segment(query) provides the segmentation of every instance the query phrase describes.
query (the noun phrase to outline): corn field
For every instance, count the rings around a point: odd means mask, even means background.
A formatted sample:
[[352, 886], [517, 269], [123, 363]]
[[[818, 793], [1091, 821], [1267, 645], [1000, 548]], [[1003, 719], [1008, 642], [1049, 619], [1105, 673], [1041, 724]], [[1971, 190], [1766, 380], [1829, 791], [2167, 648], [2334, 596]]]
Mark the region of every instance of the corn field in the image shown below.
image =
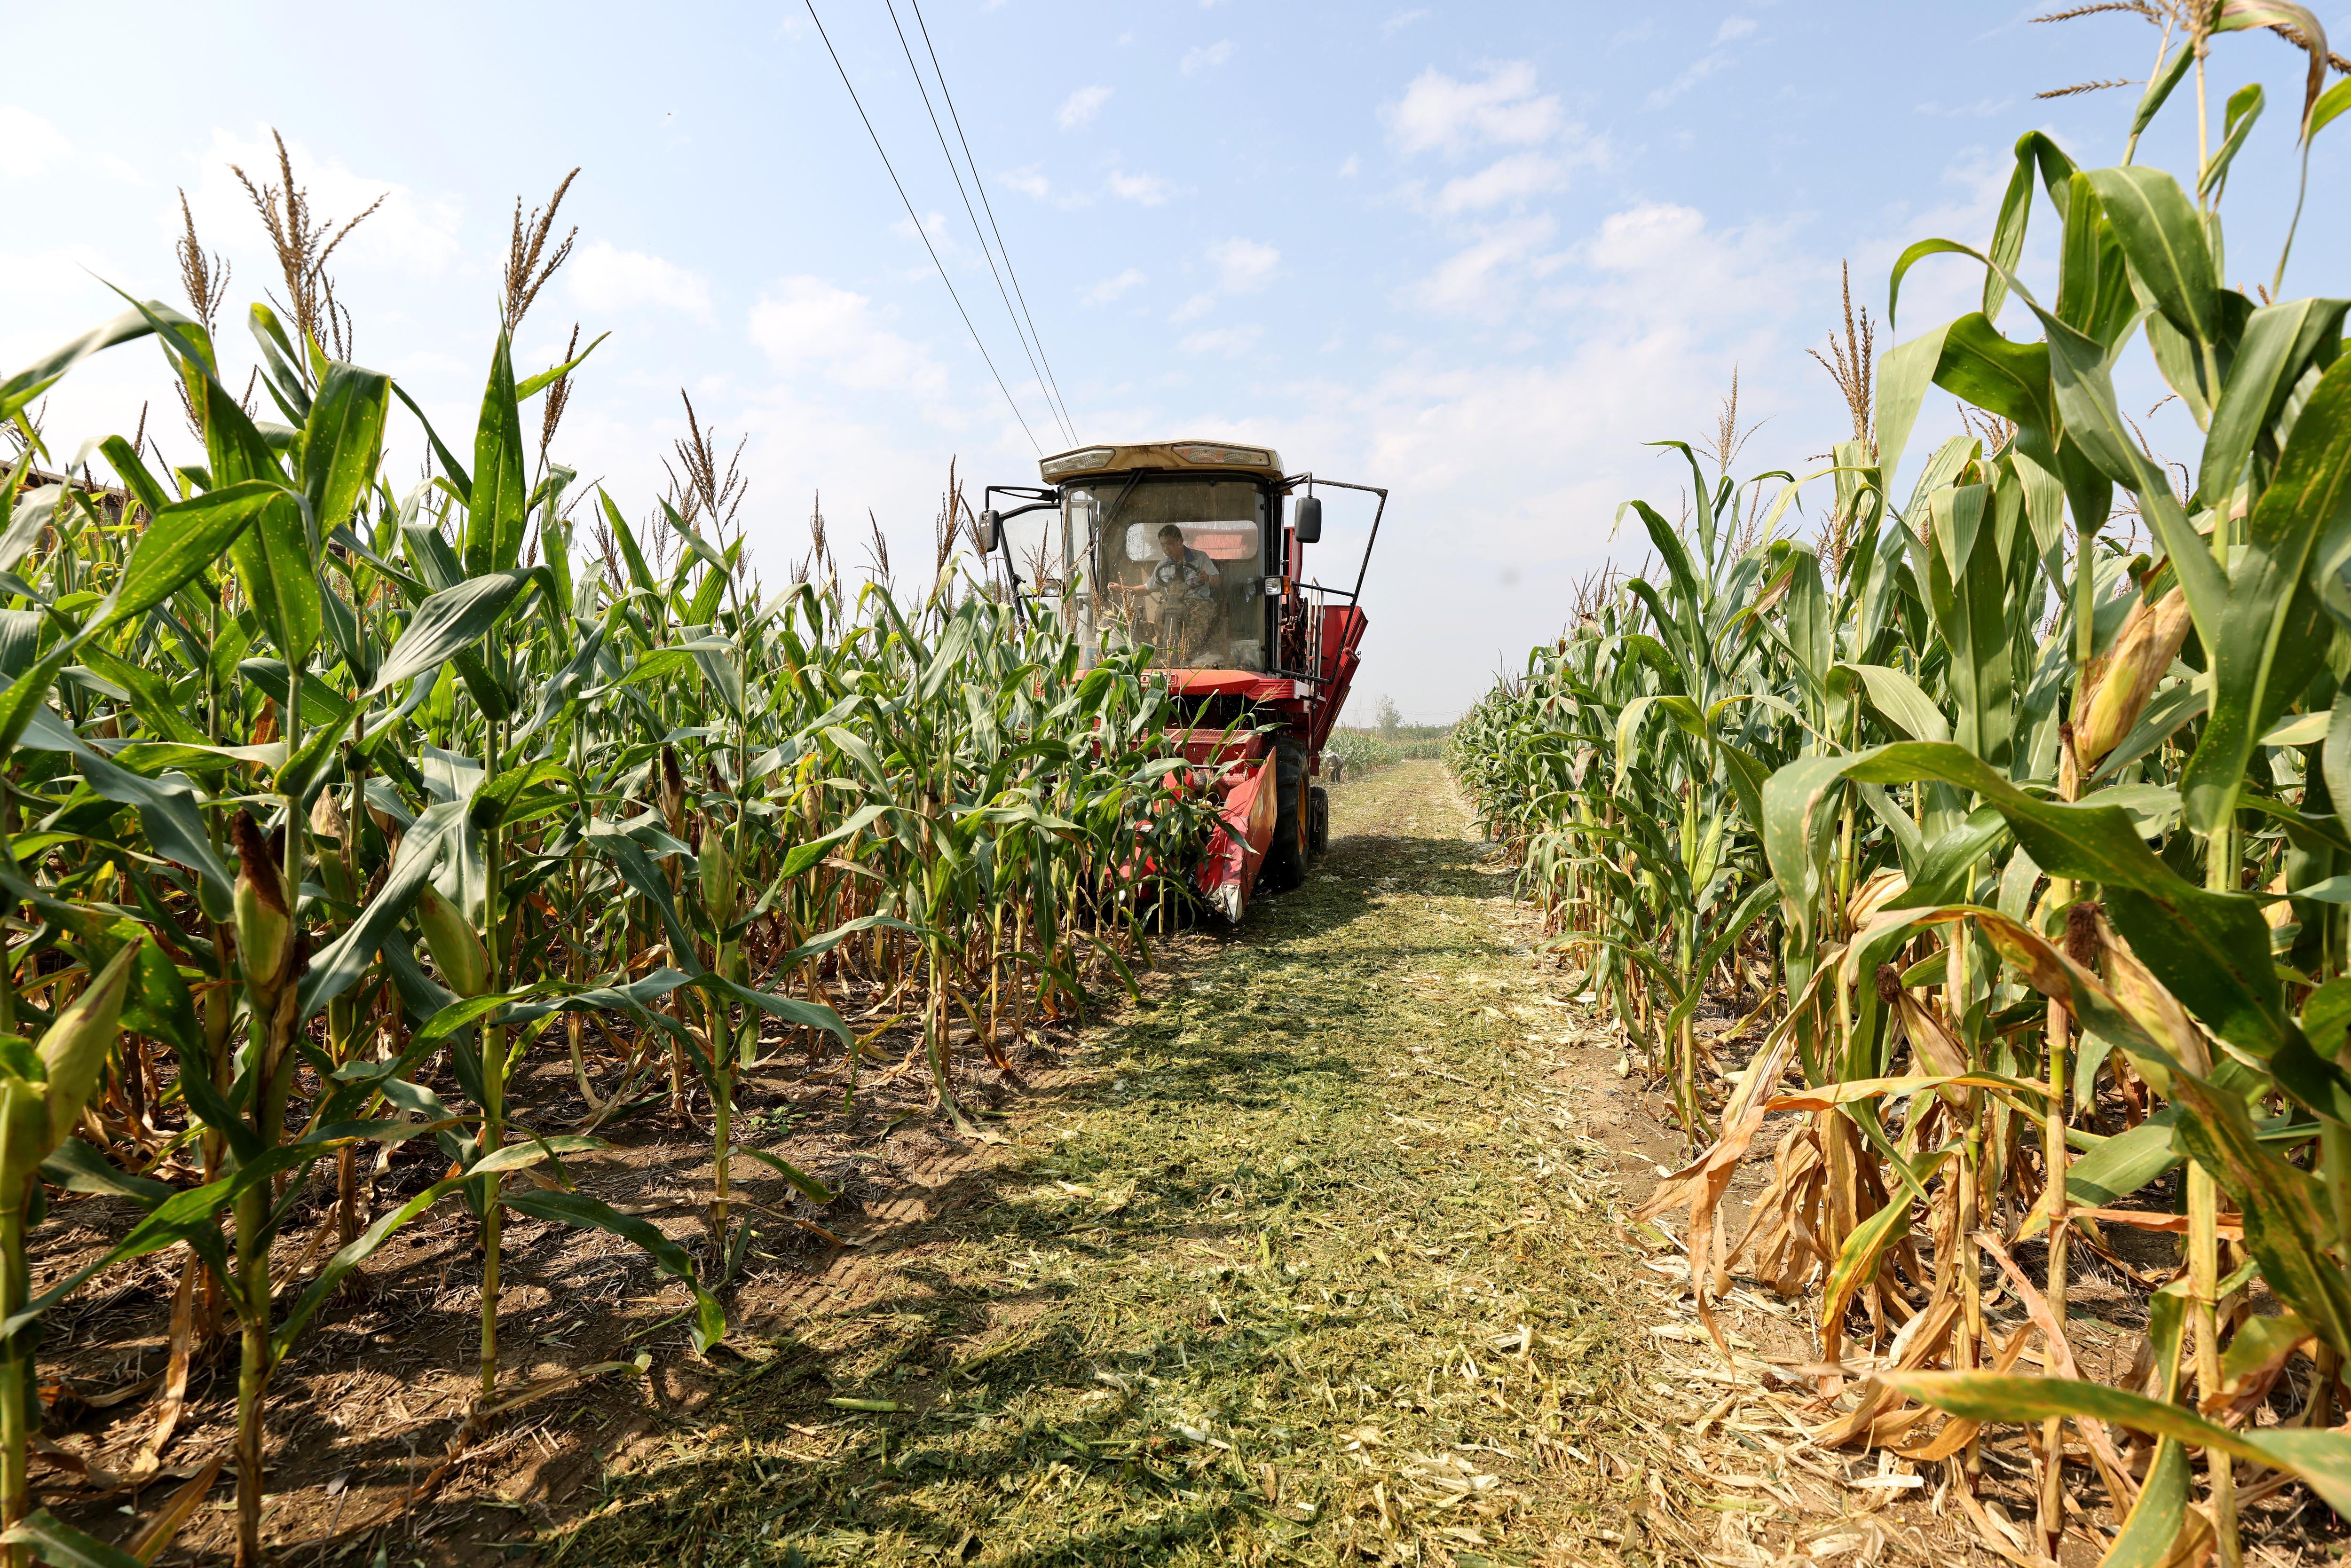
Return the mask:
[[1444, 738], [1438, 736], [1389, 739], [1374, 730], [1340, 727], [1333, 729], [1325, 747], [1326, 766], [1341, 779], [1354, 779], [1405, 760], [1439, 758], [1444, 754]]
[[[2018, 1542], [1984, 1535], [2012, 1562], [2053, 1560], [2067, 1518], [2066, 1458], [2095, 1474], [2120, 1521], [2107, 1563], [2239, 1562], [2241, 1509], [2297, 1483], [2351, 1515], [2344, 1364], [2351, 1349], [2351, 379], [2343, 298], [2277, 298], [2286, 256], [2255, 287], [2232, 287], [2220, 216], [2231, 170], [2266, 105], [2257, 84], [2207, 118], [2206, 53], [2241, 30], [2291, 26], [2308, 65], [2290, 104], [2298, 159], [2350, 102], [2315, 20], [2297, 6], [2228, 2], [2178, 12], [2116, 167], [2083, 168], [2041, 132], [2024, 136], [1988, 245], [1923, 239], [1892, 270], [1887, 321], [1918, 263], [1980, 268], [1982, 308], [1875, 354], [1865, 317], [1835, 347], [1855, 426], [1825, 469], [1834, 505], [1811, 538], [1793, 530], [1795, 476], [1735, 479], [1730, 426], [1708, 463], [1687, 444], [1687, 520], [1629, 502], [1658, 566], [1636, 578], [1594, 581], [1574, 625], [1462, 721], [1451, 763], [1643, 1067], [1666, 1083], [1695, 1157], [1641, 1211], [1684, 1214], [1693, 1293], [1708, 1330], [1734, 1271], [1811, 1301], [1821, 1444], [1881, 1449], [1971, 1490], [1987, 1424], [2024, 1424], [2036, 1458], [2039, 1515]], [[2119, 1387], [2079, 1377], [2066, 1329], [2069, 1270], [2098, 1258], [2147, 1292], [2144, 1345]], [[2200, 432], [2201, 453], [2167, 467], [2117, 401], [2116, 366], [2158, 374]], [[2134, 161], [2140, 133], [2192, 93], [2199, 160], [2191, 180]], [[1889, 488], [1932, 386], [1959, 401], [1966, 429], [1933, 449], [1906, 498]], [[1693, 1023], [1708, 1004], [1770, 1027], [1743, 1067], [1719, 1062]], [[1771, 1169], [1742, 1234], [1727, 1237], [1721, 1197], [1750, 1155]], [[2054, 287], [2019, 276], [2030, 225], [2046, 200]], [[2004, 1291], [2022, 1318], [1995, 1334], [1986, 1302]], [[1771, 1113], [1793, 1112], [1774, 1148], [1757, 1145]]]
[[[183, 1487], [122, 1552], [31, 1508], [43, 1314], [107, 1270], [171, 1249], [184, 1256], [164, 1396], [141, 1464], [152, 1472], [172, 1438], [191, 1359], [234, 1346], [238, 1562], [257, 1563], [272, 1373], [366, 1259], [430, 1210], [462, 1204], [477, 1227], [483, 1270], [478, 1396], [468, 1430], [548, 1390], [502, 1381], [497, 1312], [502, 1223], [508, 1213], [611, 1234], [643, 1248], [685, 1302], [697, 1349], [727, 1334], [724, 1293], [768, 1208], [740, 1195], [744, 1172], [825, 1197], [823, 1184], [736, 1133], [735, 1088], [747, 1067], [781, 1050], [834, 1061], [847, 1094], [883, 1029], [914, 1027], [939, 1113], [962, 1124], [948, 1072], [959, 1041], [1003, 1066], [1008, 1042], [1130, 973], [1207, 804], [1167, 789], [1166, 701], [1137, 650], [1089, 666], [1050, 613], [1013, 603], [955, 570], [958, 498], [942, 518], [938, 585], [915, 602], [842, 588], [820, 543], [810, 579], [765, 592], [727, 530], [735, 488], [697, 427], [680, 486], [643, 531], [545, 451], [583, 354], [517, 379], [510, 332], [554, 264], [523, 224], [468, 457], [461, 460], [394, 381], [335, 355], [349, 340], [287, 171], [266, 195], [290, 222], [289, 307], [250, 308], [270, 419], [227, 387], [201, 264], [187, 313], [148, 300], [0, 383], [0, 415], [22, 446], [0, 496], [0, 737], [8, 913], [0, 983], [0, 1546], [9, 1562], [149, 1562], [202, 1500], [220, 1462]], [[138, 440], [114, 436], [63, 464], [40, 441], [35, 402], [83, 358], [134, 342], [162, 349], [203, 444], [203, 461], [155, 473]], [[564, 1162], [593, 1152], [609, 1116], [661, 1100], [707, 1134], [714, 1164], [699, 1254], [572, 1186]], [[92, 1193], [130, 1200], [143, 1212], [104, 1255], [35, 1292], [26, 1245], [55, 1199]], [[581, 1125], [541, 1125], [506, 1093], [534, 1052], [568, 1064], [592, 1114]], [[436, 1140], [450, 1174], [393, 1207], [372, 1203], [368, 1166], [387, 1145]], [[333, 1212], [289, 1265], [278, 1240], [311, 1166], [335, 1171]], [[432, 455], [428, 479], [397, 494], [383, 455], [404, 405]], [[523, 418], [549, 399], [535, 458]]]

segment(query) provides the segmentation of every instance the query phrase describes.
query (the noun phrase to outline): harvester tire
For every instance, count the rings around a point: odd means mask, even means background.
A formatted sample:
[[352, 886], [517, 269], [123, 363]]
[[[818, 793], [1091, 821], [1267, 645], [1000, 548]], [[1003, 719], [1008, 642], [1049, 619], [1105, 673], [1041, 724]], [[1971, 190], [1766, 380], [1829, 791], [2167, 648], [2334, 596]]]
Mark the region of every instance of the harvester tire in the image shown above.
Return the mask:
[[1285, 737], [1275, 741], [1274, 762], [1279, 813], [1273, 836], [1259, 876], [1259, 888], [1277, 893], [1293, 889], [1302, 883], [1307, 858], [1307, 831], [1309, 814], [1307, 759], [1303, 747]]
[[1329, 841], [1329, 804], [1327, 792], [1322, 786], [1314, 786], [1310, 789], [1308, 846], [1310, 858], [1318, 858], [1327, 850]]

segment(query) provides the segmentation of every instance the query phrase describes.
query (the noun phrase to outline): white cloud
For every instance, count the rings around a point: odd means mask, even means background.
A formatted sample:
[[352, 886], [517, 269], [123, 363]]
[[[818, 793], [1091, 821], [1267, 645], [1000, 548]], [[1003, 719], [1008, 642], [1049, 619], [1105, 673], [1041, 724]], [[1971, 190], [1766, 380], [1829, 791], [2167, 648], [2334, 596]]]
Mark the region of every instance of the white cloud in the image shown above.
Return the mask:
[[1398, 192], [1408, 203], [1441, 216], [1458, 216], [1552, 193], [1566, 187], [1570, 172], [1578, 166], [1604, 167], [1610, 157], [1608, 138], [1588, 134], [1582, 124], [1564, 120], [1557, 95], [1537, 93], [1534, 67], [1525, 62], [1510, 62], [1490, 68], [1482, 80], [1464, 82], [1430, 68], [1409, 86], [1403, 99], [1385, 112], [1395, 143], [1407, 154], [1438, 150], [1456, 159], [1484, 144], [1515, 147], [1479, 171], [1448, 180], [1430, 203], [1420, 180], [1408, 181]]
[[1337, 171], [1337, 177], [1343, 179], [1353, 178], [1360, 172], [1360, 162], [1357, 156], [1351, 154], [1342, 164]]
[[[1105, 194], [1149, 207], [1165, 204], [1176, 191], [1172, 183], [1160, 175], [1112, 167], [1099, 190], [1058, 189], [1034, 164], [998, 173], [998, 183], [1032, 199], [1051, 204], [1065, 210], [1089, 206]], [[943, 247], [953, 242], [943, 219], [926, 220], [925, 228]], [[897, 226], [912, 238], [912, 227], [901, 219]]]
[[1705, 227], [1704, 215], [1694, 208], [1673, 204], [1649, 203], [1613, 214], [1604, 220], [1599, 231], [1582, 247], [1582, 260], [1601, 271], [1632, 273], [1667, 261], [1697, 240]]
[[1128, 267], [1113, 277], [1102, 280], [1084, 295], [1083, 303], [1090, 306], [1108, 304], [1114, 301], [1132, 289], [1146, 282], [1146, 276], [1138, 268]]
[[1567, 162], [1539, 152], [1529, 152], [1508, 155], [1477, 173], [1457, 178], [1445, 184], [1435, 201], [1435, 209], [1439, 214], [1453, 215], [1479, 210], [1561, 190], [1566, 184]]
[[13, 105], [0, 105], [0, 178], [10, 181], [44, 175], [58, 165], [70, 152], [70, 143], [50, 122], [30, 110]]
[[[1833, 298], [1833, 274], [1792, 246], [1791, 223], [1753, 223], [1719, 229], [1697, 208], [1672, 203], [1642, 203], [1610, 214], [1584, 238], [1559, 256], [1539, 304], [1548, 309], [1568, 312], [1635, 313], [1660, 329], [1693, 336], [1704, 332], [1744, 333], [1783, 318], [1803, 303]], [[1679, 302], [1672, 319], [1645, 301], [1667, 298]]]
[[1064, 131], [1089, 124], [1113, 93], [1109, 87], [1095, 85], [1080, 89], [1071, 94], [1058, 111], [1059, 124]]
[[1238, 236], [1208, 246], [1207, 255], [1217, 269], [1219, 288], [1227, 294], [1254, 292], [1263, 289], [1277, 271], [1281, 253], [1273, 246]]
[[1228, 39], [1222, 39], [1212, 45], [1195, 47], [1187, 51], [1181, 60], [1179, 68], [1185, 76], [1196, 75], [1204, 70], [1222, 66], [1229, 60], [1234, 51], [1234, 44]]
[[[1223, 298], [1261, 292], [1278, 273], [1281, 253], [1274, 246], [1238, 236], [1208, 246], [1204, 255], [1217, 275], [1213, 287], [1193, 295], [1173, 312], [1168, 319], [1178, 323], [1196, 319], [1209, 314]], [[1197, 334], [1185, 340], [1188, 346], [1196, 341], [1220, 343], [1224, 340]], [[1187, 346], [1188, 352], [1200, 352], [1201, 349]]]
[[1460, 81], [1431, 67], [1413, 80], [1401, 100], [1385, 113], [1397, 146], [1407, 154], [1437, 150], [1457, 154], [1481, 143], [1524, 145], [1548, 141], [1562, 126], [1561, 104], [1556, 95], [1535, 95], [1535, 69], [1531, 63], [1520, 61], [1494, 66], [1480, 81]]
[[679, 311], [705, 319], [711, 318], [711, 301], [707, 282], [699, 275], [644, 251], [622, 250], [601, 239], [585, 246], [572, 257], [566, 269], [573, 297], [584, 308], [607, 312], [647, 306]]
[[1051, 192], [1049, 180], [1038, 171], [1034, 164], [1023, 168], [999, 173], [999, 183], [1037, 200], [1048, 200]]
[[[1715, 223], [1693, 206], [1624, 204], [1554, 231], [1538, 216], [1473, 225], [1440, 256], [1468, 249], [1447, 281], [1476, 329], [1388, 333], [1388, 322], [1355, 321], [1344, 353], [1326, 361], [1310, 354], [1332, 324], [1317, 320], [1291, 363], [1262, 360], [1275, 320], [1258, 305], [1244, 318], [1228, 302], [1173, 329], [1179, 349], [1163, 375], [1122, 395], [1128, 406], [1089, 414], [1100, 428], [1155, 440], [1172, 431], [1212, 432], [1277, 448], [1292, 465], [1391, 487], [1390, 513], [1365, 583], [1374, 628], [1356, 689], [1434, 716], [1460, 707], [1559, 630], [1560, 608], [1577, 577], [1607, 558], [1609, 522], [1624, 498], [1641, 496], [1671, 516], [1688, 473], [1677, 457], [1642, 444], [1708, 427], [1734, 363], [1743, 367], [1741, 405], [1750, 419], [1778, 414], [1751, 448], [1746, 472], [1795, 465], [1840, 434], [1844, 415], [1827, 378], [1798, 351], [1834, 309], [1836, 269], [1793, 243], [1792, 224]], [[1901, 244], [1919, 233], [1984, 233], [1990, 214], [1964, 225], [1914, 209], [1881, 220], [1889, 251], [1855, 248], [1855, 278], [1881, 277]], [[1371, 507], [1350, 517], [1335, 491], [1326, 518], [1326, 563], [1352, 573]], [[1971, 165], [1941, 195], [1973, 205], [1979, 193]], [[1311, 260], [1288, 246], [1280, 271], [1308, 278]], [[1443, 515], [1445, 528], [1397, 527], [1396, 518]], [[1638, 564], [1641, 540], [1618, 540], [1624, 565]], [[1918, 320], [1938, 320], [1970, 307], [1937, 313], [1922, 301]], [[1497, 590], [1505, 567], [1518, 572], [1518, 587]], [[1921, 292], [1940, 280], [1918, 269]]]
[[[800, 389], [788, 383], [765, 390], [731, 414], [726, 428], [750, 435], [744, 469], [754, 476], [753, 500], [743, 514], [756, 567], [770, 586], [782, 583], [807, 555], [811, 503], [820, 502], [840, 570], [852, 591], [865, 577], [870, 515], [877, 517], [889, 544], [899, 590], [919, 592], [929, 583], [933, 559], [931, 528], [948, 452], [992, 478], [1034, 476], [1033, 452], [989, 386], [990, 402], [965, 413], [926, 406], [919, 422], [909, 423], [826, 389]], [[660, 450], [669, 431], [632, 433], [635, 445]]]
[[1496, 225], [1443, 263], [1411, 290], [1417, 302], [1428, 308], [1448, 314], [1492, 314], [1515, 300], [1517, 275], [1537, 257], [1541, 246], [1551, 238], [1555, 225], [1546, 216]]
[[1668, 83], [1647, 95], [1645, 106], [1653, 110], [1665, 108], [1730, 64], [1730, 57], [1726, 50], [1715, 49], [1690, 63]]
[[952, 255], [956, 245], [946, 215], [943, 211], [935, 209], [923, 214], [919, 230], [913, 219], [903, 217], [893, 220], [891, 225], [892, 232], [905, 239], [917, 241], [927, 238], [934, 248], [943, 253]]
[[780, 371], [814, 368], [841, 385], [870, 391], [912, 392], [935, 400], [946, 391], [946, 374], [925, 347], [887, 329], [874, 319], [869, 298], [805, 274], [781, 278], [763, 293], [747, 318], [749, 337]]
[[1416, 22], [1426, 19], [1430, 14], [1425, 7], [1397, 12], [1382, 23], [1379, 29], [1384, 37], [1392, 36], [1396, 32]]
[[1158, 175], [1114, 170], [1107, 177], [1107, 186], [1113, 195], [1147, 206], [1164, 204], [1168, 198], [1169, 183]]
[[1219, 353], [1231, 357], [1239, 357], [1254, 348], [1261, 335], [1261, 329], [1254, 325], [1210, 329], [1190, 334], [1179, 340], [1178, 347], [1181, 351], [1194, 355]]
[[1988, 118], [2009, 110], [2013, 99], [1983, 98], [1970, 104], [1947, 107], [1935, 100], [1925, 100], [1914, 106], [1914, 112], [1922, 115], [1944, 118]]
[[1664, 108], [1732, 63], [1732, 55], [1726, 46], [1754, 34], [1758, 25], [1750, 17], [1728, 16], [1716, 30], [1709, 51], [1688, 64], [1672, 81], [1648, 94], [1646, 106], [1653, 110]]
[[[1607, 558], [1609, 524], [1620, 501], [1641, 496], [1670, 516], [1688, 473], [1677, 457], [1642, 444], [1708, 427], [1734, 363], [1743, 366], [1741, 408], [1749, 419], [1779, 414], [1750, 451], [1746, 472], [1789, 465], [1824, 446], [1844, 422], [1827, 378], [1796, 350], [1835, 295], [1835, 269], [1796, 253], [1784, 226], [1715, 226], [1689, 209], [1629, 207], [1564, 245], [1536, 231], [1516, 236], [1520, 257], [1491, 268], [1490, 284], [1523, 295], [1541, 288], [1492, 340], [1472, 333], [1395, 348], [1385, 371], [1353, 378], [1342, 367], [1272, 383], [1213, 423], [1185, 411], [1167, 428], [1219, 429], [1277, 447], [1292, 465], [1390, 487], [1389, 522], [1447, 508], [1442, 530], [1384, 529], [1365, 582], [1374, 627], [1357, 691], [1391, 691], [1406, 709], [1449, 712], [1491, 685], [1495, 669], [1522, 667], [1527, 647], [1558, 632], [1560, 605], [1577, 577]], [[1352, 569], [1369, 516], [1349, 518], [1330, 500], [1326, 554]], [[1644, 541], [1618, 539], [1618, 559], [1635, 566]], [[1522, 347], [1507, 342], [1522, 326], [1535, 329]], [[1505, 569], [1516, 571], [1518, 587], [1498, 591]]]

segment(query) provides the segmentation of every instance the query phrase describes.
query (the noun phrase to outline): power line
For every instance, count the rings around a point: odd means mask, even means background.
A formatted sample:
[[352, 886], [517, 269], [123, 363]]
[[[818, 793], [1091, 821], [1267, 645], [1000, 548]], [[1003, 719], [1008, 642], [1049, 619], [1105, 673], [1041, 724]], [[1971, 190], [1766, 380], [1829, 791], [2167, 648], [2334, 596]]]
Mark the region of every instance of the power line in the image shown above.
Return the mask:
[[[1031, 369], [1047, 398], [1049, 408], [1058, 418], [1071, 444], [1078, 445], [1078, 439], [1064, 408], [1056, 407], [1053, 390], [1047, 387], [1044, 376], [1038, 364], [1038, 352], [1031, 352], [1029, 336], [1023, 332], [1021, 322], [1006, 290], [1004, 279], [990, 251], [987, 234], [982, 230], [952, 152], [945, 140], [944, 130], [937, 119], [925, 80], [915, 62], [891, 0], [883, 0], [902, 46], [902, 50], [914, 79], [956, 184], [1007, 311]], [[943, 74], [940, 78], [943, 97], [946, 91]], [[1011, 266], [1008, 252], [1005, 260], [1007, 270]], [[935, 69], [937, 63], [934, 53], [933, 61]], [[974, 168], [975, 183], [978, 175]]]
[[865, 128], [914, 225], [969, 332], [976, 348], [980, 352], [1007, 402], [1034, 448], [1041, 456], [1041, 447], [996, 367], [949, 277], [879, 138], [815, 10], [812, 0], [803, 1]]
[[[983, 211], [987, 212], [991, 231], [995, 233], [998, 250], [1003, 254], [1007, 272], [1010, 275], [1015, 296], [1019, 299], [1021, 314], [1028, 319], [1030, 336], [1035, 340], [1040, 359], [1044, 361], [1045, 379], [1068, 420], [1066, 397], [1062, 394], [1045, 350], [1040, 333], [1029, 314], [1008, 250], [998, 228], [980, 175], [974, 160], [929, 36], [917, 0], [909, 0], [922, 32], [953, 121], [957, 126], [958, 137], [980, 195]], [[1071, 423], [1073, 442], [1076, 438], [1073, 420]]]

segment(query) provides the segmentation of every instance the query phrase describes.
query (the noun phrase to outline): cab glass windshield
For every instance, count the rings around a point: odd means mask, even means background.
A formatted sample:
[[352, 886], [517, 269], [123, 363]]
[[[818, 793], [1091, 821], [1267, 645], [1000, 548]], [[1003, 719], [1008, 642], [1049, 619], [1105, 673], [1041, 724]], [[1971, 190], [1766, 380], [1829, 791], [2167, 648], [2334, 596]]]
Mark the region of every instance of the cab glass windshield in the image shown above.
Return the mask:
[[1123, 479], [1072, 488], [1067, 495], [1072, 514], [1093, 517], [1098, 597], [1094, 618], [1102, 645], [1150, 644], [1155, 665], [1166, 668], [1264, 669], [1266, 604], [1262, 591], [1264, 497], [1261, 486], [1248, 480], [1142, 478], [1128, 486]]

